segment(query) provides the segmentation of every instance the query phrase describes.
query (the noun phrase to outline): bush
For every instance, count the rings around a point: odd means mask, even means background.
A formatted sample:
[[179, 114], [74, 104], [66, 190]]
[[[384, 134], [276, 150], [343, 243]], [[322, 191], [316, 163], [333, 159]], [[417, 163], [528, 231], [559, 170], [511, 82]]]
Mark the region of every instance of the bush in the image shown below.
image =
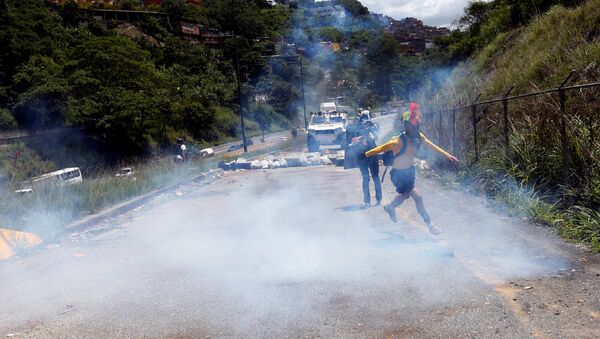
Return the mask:
[[0, 131], [5, 131], [15, 129], [18, 127], [17, 123], [12, 114], [8, 110], [4, 109], [0, 109]]

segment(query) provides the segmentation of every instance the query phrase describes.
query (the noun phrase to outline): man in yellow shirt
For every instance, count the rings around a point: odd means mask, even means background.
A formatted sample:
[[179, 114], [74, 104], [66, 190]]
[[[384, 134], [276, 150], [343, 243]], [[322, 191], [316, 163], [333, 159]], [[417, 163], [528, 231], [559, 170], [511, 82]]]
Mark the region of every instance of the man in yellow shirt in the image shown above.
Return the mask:
[[364, 154], [368, 157], [391, 151], [394, 157], [391, 173], [390, 174], [392, 182], [395, 186], [398, 194], [390, 204], [384, 205], [384, 209], [388, 214], [392, 221], [397, 222], [395, 208], [399, 206], [410, 197], [414, 199], [418, 211], [432, 234], [438, 234], [442, 232], [435, 227], [424, 207], [423, 198], [419, 191], [414, 187], [415, 179], [415, 173], [414, 160], [417, 150], [424, 144], [454, 162], [458, 162], [458, 159], [441, 148], [426, 138], [424, 134], [420, 132], [421, 116], [418, 103], [411, 102], [409, 108], [410, 113], [408, 118], [403, 121], [405, 131], [399, 136], [394, 137], [388, 142], [378, 147], [373, 148]]

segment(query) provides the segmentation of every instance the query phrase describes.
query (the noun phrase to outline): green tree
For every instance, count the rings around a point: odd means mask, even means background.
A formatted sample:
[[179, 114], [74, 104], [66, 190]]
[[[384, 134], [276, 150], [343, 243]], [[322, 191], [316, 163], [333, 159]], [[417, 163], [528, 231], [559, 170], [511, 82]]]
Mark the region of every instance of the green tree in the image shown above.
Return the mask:
[[52, 58], [40, 56], [34, 56], [25, 64], [17, 69], [18, 71], [13, 78], [14, 82], [12, 88], [18, 94], [13, 108], [16, 119], [21, 126], [33, 129], [63, 125], [66, 121], [66, 102], [69, 96], [70, 88], [67, 81], [62, 74], [63, 69], [61, 65], [55, 62]]
[[184, 0], [164, 0], [161, 4], [160, 9], [164, 12], [168, 13], [176, 18], [193, 18], [195, 15], [194, 9]]
[[364, 83], [373, 83], [372, 87], [376, 90], [378, 94], [387, 100], [394, 95], [392, 80], [401, 76], [403, 69], [400, 47], [399, 43], [388, 33], [383, 33], [380, 38], [372, 42], [371, 46], [366, 54], [366, 62], [362, 63], [359, 72], [359, 78]]
[[270, 97], [269, 104], [273, 107], [275, 111], [285, 115], [288, 119], [295, 119], [297, 112], [297, 108], [293, 102], [298, 99], [300, 95], [297, 89], [293, 87], [290, 83], [286, 82], [278, 81], [274, 82], [272, 96]]
[[16, 129], [18, 125], [12, 114], [8, 110], [0, 108], [0, 131], [5, 131], [9, 130]]
[[0, 86], [9, 86], [19, 65], [28, 61], [30, 57], [34, 55], [55, 56], [57, 47], [65, 42], [65, 31], [59, 24], [59, 18], [50, 14], [47, 8], [41, 0], [0, 0], [0, 47]]
[[137, 0], [120, 0], [116, 2], [116, 5], [119, 9], [124, 10], [141, 10], [141, 5], [140, 7], [141, 2]]
[[368, 8], [361, 4], [361, 2], [357, 0], [336, 0], [335, 2], [340, 5], [341, 5], [354, 16], [360, 17], [362, 16], [366, 16], [370, 13], [369, 12]]
[[337, 43], [341, 42], [343, 37], [342, 33], [336, 28], [334, 27], [324, 27], [320, 29], [319, 30], [319, 34], [322, 40], [325, 41], [329, 41]]
[[128, 89], [133, 89], [142, 90], [146, 86], [152, 86], [157, 79], [157, 73], [153, 64], [150, 59], [150, 54], [146, 51], [142, 50], [135, 42], [127, 38], [116, 36], [109, 36], [107, 37], [94, 37], [84, 42], [69, 52], [69, 56], [72, 61], [68, 62], [65, 66], [67, 72], [84, 72], [93, 78], [98, 80], [100, 86], [107, 87], [114, 87], [118, 86]]
[[459, 29], [453, 31], [451, 36], [439, 38], [437, 42], [449, 52], [454, 60], [459, 60], [470, 56], [476, 51], [485, 46], [500, 33], [512, 30], [528, 23], [534, 18], [542, 14], [555, 5], [575, 6], [583, 2], [582, 0], [535, 0], [531, 1], [507, 0], [494, 0], [489, 2], [483, 1], [472, 1], [465, 9], [465, 13], [458, 21]]

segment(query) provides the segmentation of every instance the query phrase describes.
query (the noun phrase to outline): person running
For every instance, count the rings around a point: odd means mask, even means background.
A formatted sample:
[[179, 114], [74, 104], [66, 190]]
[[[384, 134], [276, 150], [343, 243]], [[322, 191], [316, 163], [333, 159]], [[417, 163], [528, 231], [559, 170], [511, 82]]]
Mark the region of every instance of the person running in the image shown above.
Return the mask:
[[371, 207], [370, 182], [369, 171], [373, 180], [375, 191], [376, 205], [380, 205], [382, 200], [382, 194], [381, 185], [379, 177], [379, 161], [377, 157], [365, 157], [365, 151], [376, 147], [376, 134], [377, 126], [367, 117], [361, 120], [361, 131], [359, 136], [353, 138], [352, 143], [360, 149], [357, 159], [357, 164], [361, 173], [364, 204], [365, 209]]
[[383, 152], [392, 152], [394, 157], [392, 168], [390, 175], [392, 182], [396, 188], [397, 195], [390, 204], [384, 205], [384, 209], [392, 221], [397, 222], [395, 209], [411, 196], [414, 200], [418, 211], [424, 221], [427, 225], [430, 232], [437, 235], [442, 231], [436, 228], [424, 206], [422, 194], [415, 187], [415, 172], [414, 161], [417, 150], [424, 144], [447, 158], [453, 162], [458, 162], [458, 159], [441, 148], [426, 138], [424, 134], [420, 132], [421, 116], [419, 109], [419, 104], [411, 102], [409, 108], [410, 113], [407, 119], [403, 121], [405, 131], [399, 136], [394, 137], [388, 142], [378, 147], [373, 148], [365, 153], [365, 156], [369, 158]]

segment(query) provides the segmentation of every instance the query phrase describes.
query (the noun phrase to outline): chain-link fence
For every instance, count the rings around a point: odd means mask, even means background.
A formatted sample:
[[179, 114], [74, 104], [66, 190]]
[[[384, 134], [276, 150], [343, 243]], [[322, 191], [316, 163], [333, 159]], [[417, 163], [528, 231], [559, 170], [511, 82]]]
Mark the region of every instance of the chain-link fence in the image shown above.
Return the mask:
[[493, 156], [504, 159], [507, 164], [534, 163], [536, 174], [568, 184], [585, 176], [587, 170], [594, 166], [593, 161], [598, 145], [598, 132], [600, 128], [600, 82], [596, 82], [574, 85], [566, 85], [577, 72], [573, 71], [558, 87], [521, 94], [513, 94], [513, 88], [507, 90], [502, 97], [482, 100], [479, 93], [470, 103], [458, 102], [439, 106], [424, 112], [427, 130], [440, 146], [448, 149], [468, 159], [470, 163], [478, 163], [482, 156]]

